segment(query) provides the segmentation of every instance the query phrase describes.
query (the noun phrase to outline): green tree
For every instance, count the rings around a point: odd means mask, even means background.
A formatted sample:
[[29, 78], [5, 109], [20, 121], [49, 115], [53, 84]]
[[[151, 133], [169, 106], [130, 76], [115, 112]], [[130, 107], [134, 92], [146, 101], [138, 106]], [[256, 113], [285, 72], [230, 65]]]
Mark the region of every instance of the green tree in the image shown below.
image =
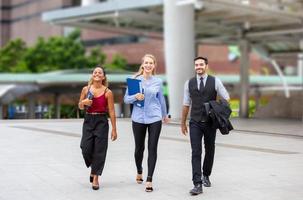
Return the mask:
[[15, 39], [17, 40], [12, 40], [6, 45], [2, 48], [0, 50], [0, 72], [28, 72], [29, 70], [26, 65], [24, 61], [24, 55], [26, 54], [27, 48], [25, 42], [20, 39]]
[[108, 64], [106, 64], [106, 68], [110, 71], [122, 71], [122, 72], [127, 70], [127, 60], [125, 58], [118, 54], [115, 54], [113, 57], [112, 62]]
[[92, 68], [99, 64], [104, 65], [104, 64], [106, 60], [106, 56], [102, 51], [101, 47], [99, 46], [96, 47], [92, 49], [87, 57], [87, 63], [88, 67]]
[[128, 70], [127, 65], [127, 60], [118, 54], [114, 56], [111, 63], [105, 64], [106, 60], [106, 56], [102, 51], [101, 47], [94, 48], [86, 54], [85, 48], [81, 41], [80, 35], [80, 30], [76, 30], [66, 37], [57, 36], [48, 38], [49, 39], [39, 38], [37, 41], [32, 47], [27, 47], [24, 41], [20, 39], [10, 41], [4, 48], [0, 49], [0, 72], [31, 72], [35, 73], [58, 70], [92, 68], [98, 64], [103, 65], [111, 71], [115, 72]]
[[68, 37], [52, 37], [46, 40], [42, 38], [39, 38], [37, 43], [33, 47], [29, 48], [25, 56], [25, 62], [29, 69], [33, 72], [42, 72], [56, 70], [69, 69], [73, 68], [77, 69], [86, 68], [87, 66], [87, 60], [85, 57], [85, 49], [80, 40], [80, 31], [71, 33]]

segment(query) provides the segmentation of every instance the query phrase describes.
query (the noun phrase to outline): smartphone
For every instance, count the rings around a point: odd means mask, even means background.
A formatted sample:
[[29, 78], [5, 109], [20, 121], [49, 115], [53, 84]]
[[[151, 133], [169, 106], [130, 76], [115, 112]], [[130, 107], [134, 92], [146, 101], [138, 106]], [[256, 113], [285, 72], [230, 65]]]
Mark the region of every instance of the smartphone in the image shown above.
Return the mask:
[[88, 91], [87, 96], [88, 99], [91, 100], [92, 100], [94, 96], [92, 92], [90, 91]]

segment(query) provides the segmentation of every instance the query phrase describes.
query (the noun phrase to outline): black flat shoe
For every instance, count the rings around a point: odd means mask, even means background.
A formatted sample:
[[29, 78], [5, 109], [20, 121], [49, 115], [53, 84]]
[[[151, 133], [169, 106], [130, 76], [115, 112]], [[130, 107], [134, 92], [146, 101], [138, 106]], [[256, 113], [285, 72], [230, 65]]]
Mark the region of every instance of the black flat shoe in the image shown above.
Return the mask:
[[203, 191], [202, 184], [197, 184], [197, 186], [196, 184], [192, 190], [191, 189], [189, 193], [193, 196], [203, 193]]
[[153, 187], [146, 187], [145, 191], [148, 192], [152, 192], [153, 191]]
[[203, 176], [202, 182], [205, 187], [211, 187], [211, 183], [209, 177], [210, 176]]

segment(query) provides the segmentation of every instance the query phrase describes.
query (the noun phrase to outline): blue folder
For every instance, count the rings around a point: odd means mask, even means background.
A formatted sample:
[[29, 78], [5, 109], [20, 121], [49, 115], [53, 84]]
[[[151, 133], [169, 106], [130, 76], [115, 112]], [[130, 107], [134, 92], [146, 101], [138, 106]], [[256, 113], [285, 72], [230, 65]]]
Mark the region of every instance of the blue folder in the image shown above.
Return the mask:
[[[128, 95], [133, 95], [139, 93], [144, 93], [141, 83], [141, 80], [131, 78], [127, 78], [127, 83], [128, 91]], [[144, 105], [144, 100], [138, 101], [140, 100], [138, 100], [133, 103], [133, 104], [139, 107], [143, 107]]]

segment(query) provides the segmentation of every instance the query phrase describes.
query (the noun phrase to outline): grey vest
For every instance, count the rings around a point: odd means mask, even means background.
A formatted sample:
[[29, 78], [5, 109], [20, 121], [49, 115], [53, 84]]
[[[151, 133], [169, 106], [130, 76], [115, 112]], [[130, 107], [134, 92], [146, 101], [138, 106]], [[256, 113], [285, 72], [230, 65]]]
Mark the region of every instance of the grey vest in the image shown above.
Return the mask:
[[188, 85], [189, 87], [189, 91], [190, 97], [192, 101], [191, 108], [191, 119], [198, 122], [203, 121], [207, 121], [208, 117], [208, 114], [206, 113], [204, 103], [208, 103], [209, 101], [216, 100], [217, 94], [215, 87], [215, 78], [212, 76], [208, 75], [205, 86], [202, 91], [198, 90], [197, 82], [197, 78], [195, 77], [191, 78]]

